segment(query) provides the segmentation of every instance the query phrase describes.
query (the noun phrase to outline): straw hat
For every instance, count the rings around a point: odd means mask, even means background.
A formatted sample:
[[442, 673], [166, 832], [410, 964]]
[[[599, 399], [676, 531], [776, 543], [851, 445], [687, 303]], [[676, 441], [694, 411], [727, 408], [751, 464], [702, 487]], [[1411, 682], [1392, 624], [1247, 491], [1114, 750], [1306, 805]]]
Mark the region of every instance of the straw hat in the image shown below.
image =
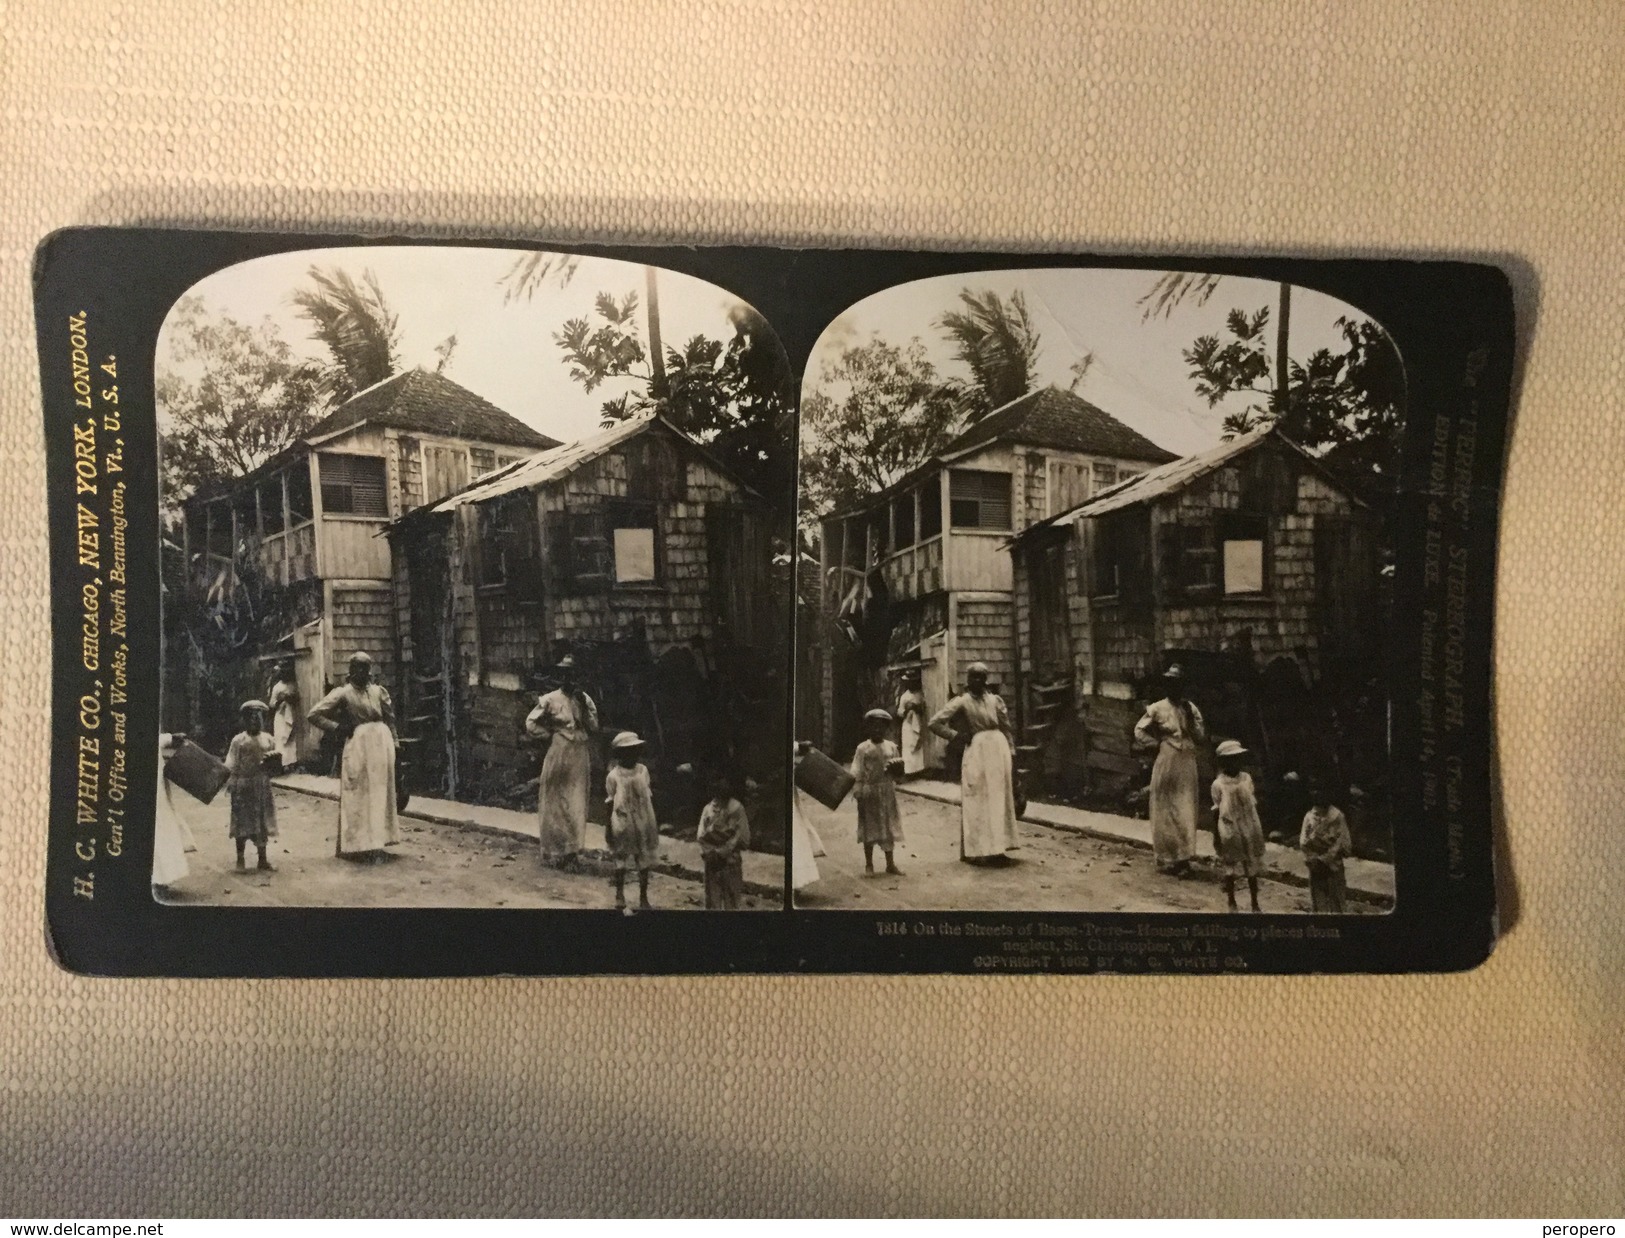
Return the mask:
[[967, 670], [967, 676], [975, 674], [979, 674], [986, 676], [990, 674], [989, 666], [986, 663], [978, 661], [970, 665]]
[[370, 666], [374, 664], [374, 660], [370, 654], [364, 651], [357, 651], [350, 656], [348, 664], [353, 665], [358, 663], [362, 663]]
[[269, 713], [269, 706], [265, 703], [257, 699], [252, 699], [243, 703], [240, 707], [240, 712], [252, 709], [264, 713]]
[[892, 715], [886, 710], [882, 708], [868, 710], [864, 716], [866, 720], [889, 722], [893, 721]]
[[560, 670], [569, 670], [576, 668], [576, 662], [572, 654], [567, 654], [556, 664], [555, 669]]
[[1246, 755], [1248, 751], [1241, 743], [1235, 740], [1225, 740], [1219, 744], [1215, 750], [1215, 755], [1219, 757], [1233, 757]]
[[1185, 672], [1182, 666], [1176, 663], [1168, 667], [1163, 674], [1164, 680], [1176, 681], [1185, 679]]
[[616, 750], [624, 750], [642, 747], [644, 742], [635, 732], [623, 731], [616, 735], [611, 743], [611, 747]]

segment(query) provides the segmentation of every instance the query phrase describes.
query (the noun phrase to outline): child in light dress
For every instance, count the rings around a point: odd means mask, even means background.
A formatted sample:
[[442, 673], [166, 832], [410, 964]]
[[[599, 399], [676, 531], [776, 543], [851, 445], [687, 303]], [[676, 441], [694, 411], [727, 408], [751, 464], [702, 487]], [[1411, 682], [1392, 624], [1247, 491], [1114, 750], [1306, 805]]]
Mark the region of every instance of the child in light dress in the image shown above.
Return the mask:
[[855, 782], [853, 792], [857, 807], [857, 833], [864, 850], [866, 874], [874, 874], [873, 851], [878, 845], [884, 853], [886, 874], [902, 875], [895, 863], [894, 847], [903, 838], [896, 784], [904, 766], [897, 745], [889, 739], [892, 716], [884, 709], [873, 709], [865, 715], [868, 738], [857, 746], [850, 769]]
[[246, 871], [245, 853], [247, 844], [252, 841], [258, 853], [257, 869], [266, 873], [274, 870], [267, 857], [269, 839], [277, 834], [276, 810], [267, 765], [278, 747], [273, 737], [263, 729], [263, 719], [269, 708], [257, 699], [240, 707], [244, 729], [231, 742], [224, 762], [231, 775], [226, 787], [230, 800], [229, 836], [235, 841], [237, 871]]
[[1259, 878], [1263, 869], [1264, 839], [1253, 782], [1242, 766], [1248, 751], [1237, 741], [1228, 740], [1218, 745], [1215, 754], [1221, 771], [1212, 785], [1213, 803], [1217, 813], [1216, 847], [1223, 875], [1223, 883], [1229, 909], [1237, 911], [1236, 882], [1238, 877], [1246, 877], [1252, 912], [1259, 912]]
[[644, 744], [634, 732], [621, 732], [612, 742], [613, 763], [606, 776], [606, 803], [612, 808], [606, 834], [615, 862], [615, 907], [628, 912], [624, 887], [626, 872], [635, 870], [638, 876], [640, 909], [650, 909], [648, 890], [650, 870], [659, 862], [659, 831], [652, 799], [649, 771], [641, 761]]
[[744, 808], [734, 796], [731, 779], [721, 772], [712, 775], [711, 797], [702, 812], [697, 835], [704, 865], [706, 910], [739, 910], [743, 898], [743, 853], [750, 841], [749, 821]]
[[1317, 913], [1341, 914], [1345, 912], [1346, 896], [1345, 858], [1352, 854], [1352, 842], [1346, 817], [1333, 803], [1325, 783], [1318, 780], [1310, 785], [1311, 806], [1303, 819], [1299, 843], [1308, 871], [1312, 910]]

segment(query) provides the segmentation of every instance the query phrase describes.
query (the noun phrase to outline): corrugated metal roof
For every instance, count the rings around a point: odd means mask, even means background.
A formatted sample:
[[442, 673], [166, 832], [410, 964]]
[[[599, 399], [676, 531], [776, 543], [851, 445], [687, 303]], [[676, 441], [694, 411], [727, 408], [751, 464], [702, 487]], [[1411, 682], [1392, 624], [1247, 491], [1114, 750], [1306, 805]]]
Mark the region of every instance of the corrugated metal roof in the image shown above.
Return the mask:
[[650, 415], [627, 420], [597, 434], [571, 443], [545, 450], [484, 476], [468, 487], [429, 506], [427, 511], [448, 512], [469, 503], [478, 503], [518, 490], [542, 485], [559, 479], [660, 420], [657, 416]]
[[1254, 446], [1272, 431], [1265, 429], [1238, 436], [1206, 451], [1187, 456], [1135, 476], [1110, 488], [1054, 518], [1055, 523], [1072, 523], [1081, 518], [1103, 515], [1119, 509], [1151, 501], [1179, 491]]
[[470, 503], [479, 503], [516, 491], [554, 482], [642, 432], [657, 424], [737, 485], [743, 494], [759, 500], [760, 496], [698, 442], [657, 413], [629, 419], [599, 433], [574, 442], [546, 450], [485, 475], [465, 489], [414, 511], [394, 523], [398, 523], [419, 514], [448, 512]]
[[[1330, 475], [1313, 456], [1271, 426], [1222, 442], [1217, 446], [1140, 474], [1103, 491], [1075, 507], [1036, 523], [1010, 539], [1012, 543], [1040, 530], [1073, 524], [1082, 519], [1098, 517], [1129, 507], [1154, 501], [1178, 492], [1271, 437], [1306, 461], [1315, 471], [1347, 493], [1347, 488]], [[1350, 495], [1359, 504], [1358, 496]]]

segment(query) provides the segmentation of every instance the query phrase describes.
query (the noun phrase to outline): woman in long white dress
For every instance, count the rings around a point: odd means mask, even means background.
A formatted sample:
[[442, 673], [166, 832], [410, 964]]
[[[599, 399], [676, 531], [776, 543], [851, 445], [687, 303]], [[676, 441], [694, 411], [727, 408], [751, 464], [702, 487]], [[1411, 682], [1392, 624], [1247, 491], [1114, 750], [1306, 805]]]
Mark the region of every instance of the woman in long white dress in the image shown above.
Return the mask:
[[328, 693], [307, 715], [307, 721], [321, 729], [343, 736], [336, 854], [344, 858], [379, 858], [384, 847], [398, 843], [395, 718], [390, 694], [384, 687], [371, 681], [373, 661], [362, 651], [350, 659], [348, 681]]
[[272, 731], [283, 772], [292, 772], [297, 764], [298, 692], [293, 661], [287, 661], [281, 665], [277, 681], [272, 687], [268, 702], [272, 715]]
[[596, 704], [577, 684], [575, 659], [567, 654], [556, 667], [558, 687], [541, 697], [525, 721], [526, 734], [550, 741], [541, 768], [538, 792], [539, 835], [543, 862], [558, 867], [571, 868], [584, 847], [591, 770], [590, 737], [599, 728]]
[[967, 690], [951, 699], [930, 721], [930, 730], [950, 742], [959, 730], [970, 735], [964, 754], [961, 775], [961, 860], [977, 863], [996, 859], [1017, 848], [1013, 761], [1013, 733], [1007, 709], [1000, 696], [987, 690], [988, 667], [978, 661], [967, 670]]
[[189, 872], [189, 864], [185, 857], [190, 831], [176, 810], [171, 797], [173, 788], [164, 772], [165, 763], [182, 737], [165, 733], [160, 735], [160, 752], [154, 823], [154, 851], [151, 883], [155, 894], [163, 895], [174, 884], [185, 878]]
[[1207, 738], [1201, 712], [1185, 697], [1183, 669], [1175, 664], [1163, 674], [1168, 695], [1149, 706], [1135, 728], [1134, 735], [1140, 747], [1158, 749], [1150, 784], [1150, 814], [1154, 855], [1159, 870], [1174, 876], [1184, 875], [1194, 857], [1198, 819], [1200, 787], [1197, 746]]
[[[800, 892], [821, 879], [815, 857], [826, 854], [822, 841], [808, 816], [804, 793], [792, 783], [793, 800], [792, 809], [791, 877], [793, 890]], [[795, 744], [793, 759], [796, 765], [810, 748], [810, 743], [802, 741]]]
[[909, 671], [905, 679], [903, 691], [899, 698], [896, 712], [900, 722], [900, 744], [904, 777], [912, 777], [924, 772], [926, 765], [927, 710], [919, 671]]

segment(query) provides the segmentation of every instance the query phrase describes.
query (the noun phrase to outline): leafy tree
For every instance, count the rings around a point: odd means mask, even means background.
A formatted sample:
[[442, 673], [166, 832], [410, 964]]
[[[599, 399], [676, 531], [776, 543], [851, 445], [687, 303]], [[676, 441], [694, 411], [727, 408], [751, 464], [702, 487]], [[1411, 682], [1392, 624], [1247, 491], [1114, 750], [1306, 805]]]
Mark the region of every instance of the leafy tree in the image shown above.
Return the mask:
[[888, 485], [944, 447], [963, 426], [955, 393], [944, 387], [917, 337], [901, 349], [875, 335], [865, 342], [844, 349], [837, 360], [824, 365], [818, 388], [805, 399], [802, 414], [801, 484], [810, 512], [819, 514], [850, 507]]
[[593, 316], [568, 320], [554, 337], [572, 378], [590, 393], [613, 379], [633, 379], [631, 389], [602, 403], [602, 423], [607, 427], [632, 417], [660, 413], [678, 429], [700, 441], [775, 507], [788, 511], [794, 488], [794, 418], [788, 361], [779, 342], [758, 313], [740, 305], [729, 314], [733, 335], [727, 342], [696, 334], [680, 347], [665, 347], [662, 366], [656, 367], [639, 329], [639, 297], [635, 291], [618, 298], [608, 292], [597, 295]]
[[945, 312], [935, 322], [954, 349], [954, 356], [971, 371], [971, 382], [952, 379], [943, 384], [944, 391], [957, 403], [967, 422], [972, 424], [994, 410], [1024, 395], [1032, 386], [1040, 342], [1020, 290], [1011, 294], [1007, 302], [994, 292], [976, 292], [964, 288], [958, 297], [964, 309]]
[[322, 370], [320, 394], [333, 404], [343, 403], [355, 394], [386, 379], [399, 370], [399, 330], [397, 317], [385, 301], [375, 273], [365, 269], [359, 282], [341, 268], [325, 270], [312, 265], [307, 274], [313, 286], [294, 291], [292, 300], [305, 318], [311, 322], [315, 339], [325, 346], [333, 360]]
[[1405, 386], [1402, 362], [1385, 332], [1369, 319], [1344, 317], [1335, 322], [1347, 347], [1341, 351], [1318, 349], [1305, 362], [1289, 361], [1284, 406], [1279, 386], [1271, 381], [1268, 332], [1269, 310], [1265, 307], [1250, 316], [1238, 308], [1227, 315], [1225, 335], [1200, 336], [1183, 354], [1196, 390], [1212, 408], [1236, 395], [1254, 397], [1246, 407], [1228, 413], [1223, 423], [1226, 437], [1277, 424], [1288, 437], [1313, 452], [1370, 498], [1389, 493], [1395, 483], [1403, 424]]
[[196, 490], [244, 475], [294, 441], [316, 423], [324, 410], [317, 394], [321, 381], [321, 367], [296, 355], [268, 321], [252, 326], [210, 309], [201, 297], [189, 296], [178, 302], [166, 331], [169, 359], [158, 366], [155, 395], [163, 432], [162, 498], [171, 509]]

